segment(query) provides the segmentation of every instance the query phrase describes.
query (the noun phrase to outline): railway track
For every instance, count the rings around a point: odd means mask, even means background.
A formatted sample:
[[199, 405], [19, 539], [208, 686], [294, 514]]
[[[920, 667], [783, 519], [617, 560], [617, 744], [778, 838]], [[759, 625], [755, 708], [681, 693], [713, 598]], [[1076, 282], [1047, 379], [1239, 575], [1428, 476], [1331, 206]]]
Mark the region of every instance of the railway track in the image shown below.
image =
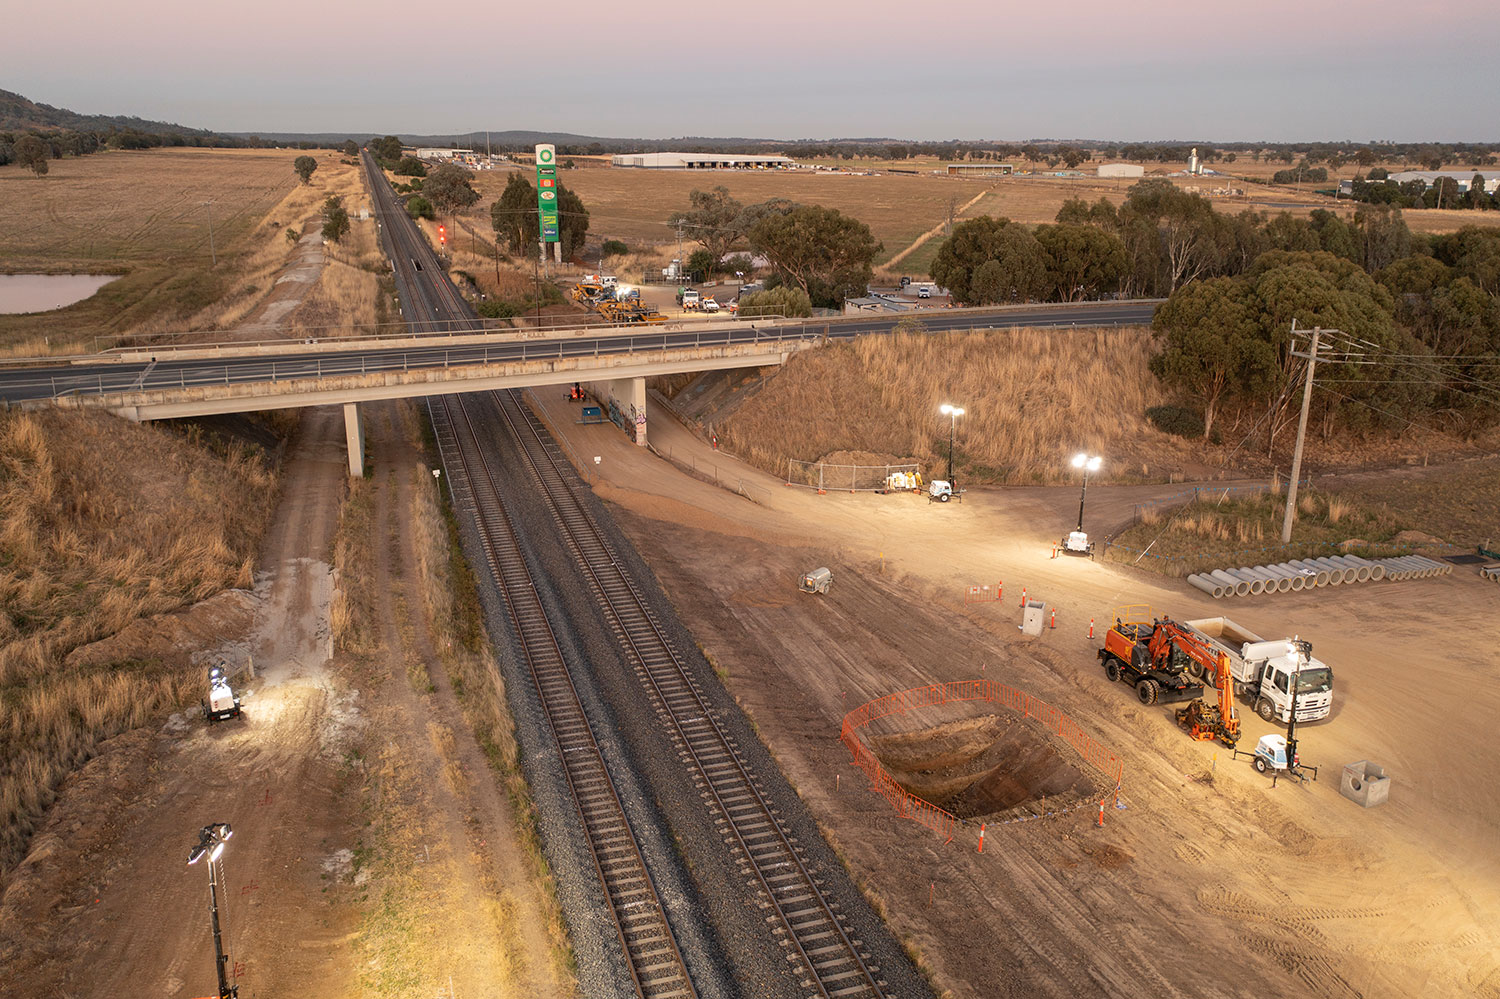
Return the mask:
[[448, 396], [429, 400], [435, 435], [445, 454], [457, 460], [449, 462], [450, 486], [458, 502], [466, 503], [477, 518], [487, 561], [500, 588], [551, 730], [594, 864], [609, 904], [636, 993], [644, 999], [696, 999], [696, 992], [661, 902], [570, 675], [569, 669], [536, 591], [509, 516], [501, 506], [492, 471], [464, 398]]
[[536, 418], [513, 392], [493, 393], [503, 417], [559, 527], [564, 540], [603, 609], [618, 642], [647, 691], [690, 772], [710, 804], [716, 827], [737, 858], [742, 872], [776, 913], [767, 919], [796, 964], [800, 985], [811, 996], [859, 999], [887, 996], [885, 984], [862, 944], [849, 931], [835, 901], [827, 897], [796, 840], [764, 794], [748, 765], [722, 726], [680, 654], [574, 490], [576, 479], [563, 472], [567, 461]]

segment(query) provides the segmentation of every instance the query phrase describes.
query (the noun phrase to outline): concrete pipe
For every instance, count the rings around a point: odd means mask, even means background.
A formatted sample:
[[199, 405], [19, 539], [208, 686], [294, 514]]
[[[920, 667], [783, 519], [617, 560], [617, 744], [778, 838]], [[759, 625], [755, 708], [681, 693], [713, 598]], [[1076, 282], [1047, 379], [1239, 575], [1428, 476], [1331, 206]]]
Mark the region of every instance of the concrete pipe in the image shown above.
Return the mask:
[[1309, 587], [1326, 587], [1329, 583], [1329, 574], [1326, 570], [1316, 566], [1305, 560], [1291, 560], [1287, 564], [1302, 573], [1312, 573], [1304, 576]]
[[1335, 565], [1324, 558], [1311, 559], [1312, 566], [1328, 574], [1328, 586], [1341, 586], [1346, 580], [1346, 571], [1344, 567]]
[[1225, 594], [1225, 588], [1223, 584], [1202, 574], [1192, 574], [1187, 577], [1188, 583], [1217, 599], [1222, 599]]
[[1249, 594], [1248, 584], [1220, 568], [1205, 575], [1214, 580], [1225, 588], [1227, 596], [1244, 596]]
[[1401, 574], [1403, 580], [1411, 580], [1421, 578], [1421, 567], [1416, 561], [1407, 556], [1403, 556], [1395, 560], [1395, 564], [1398, 570]]
[[1388, 565], [1401, 574], [1401, 579], [1409, 579], [1420, 578], [1420, 574], [1423, 568], [1417, 560], [1409, 556], [1401, 556], [1388, 560]]
[[1257, 568], [1274, 577], [1277, 592], [1291, 592], [1295, 587], [1294, 573], [1275, 565], [1265, 565]]
[[1248, 595], [1260, 595], [1264, 593], [1266, 580], [1249, 572], [1244, 568], [1226, 570], [1232, 575], [1238, 578], [1248, 585]]
[[1323, 557], [1315, 560], [1328, 568], [1331, 574], [1331, 581], [1336, 580], [1335, 585], [1355, 582], [1357, 575], [1357, 571], [1350, 567], [1338, 562], [1332, 557]]
[[1346, 555], [1345, 559], [1369, 570], [1368, 577], [1368, 581], [1378, 581], [1384, 578], [1385, 570], [1378, 562], [1365, 559], [1361, 557], [1352, 555]]
[[1410, 578], [1408, 569], [1400, 563], [1399, 559], [1389, 558], [1381, 560], [1382, 566], [1385, 570], [1385, 578], [1389, 581], [1404, 581]]
[[1286, 574], [1290, 582], [1290, 590], [1294, 592], [1301, 591], [1311, 584], [1310, 578], [1301, 571], [1287, 563], [1277, 563], [1273, 568]]
[[1355, 571], [1354, 582], [1369, 582], [1371, 575], [1370, 566], [1362, 560], [1349, 556], [1339, 555], [1341, 556], [1333, 556], [1333, 560], [1337, 563]]
[[1246, 566], [1242, 571], [1246, 572], [1250, 577], [1260, 580], [1264, 586], [1263, 593], [1274, 593], [1278, 591], [1279, 578], [1265, 571], [1264, 567], [1256, 566]]
[[1451, 564], [1430, 558], [1426, 556], [1414, 556], [1431, 569], [1434, 576], [1443, 576], [1449, 574], [1452, 568]]
[[1429, 578], [1434, 574], [1433, 569], [1428, 560], [1418, 556], [1407, 556], [1403, 559], [1412, 572], [1414, 578], [1420, 579]]
[[1226, 595], [1245, 596], [1249, 594], [1249, 584], [1237, 576], [1226, 570], [1221, 569], [1210, 572], [1210, 577], [1223, 584], [1227, 591]]

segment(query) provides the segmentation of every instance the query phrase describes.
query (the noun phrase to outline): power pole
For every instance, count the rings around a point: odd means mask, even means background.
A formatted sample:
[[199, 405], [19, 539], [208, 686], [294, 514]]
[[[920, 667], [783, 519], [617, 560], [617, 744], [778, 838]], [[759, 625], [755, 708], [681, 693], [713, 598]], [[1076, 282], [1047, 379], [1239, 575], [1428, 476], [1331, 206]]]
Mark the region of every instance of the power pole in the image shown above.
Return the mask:
[[217, 263], [212, 221], [211, 206], [213, 201], [209, 200], [202, 203], [205, 207], [207, 211], [211, 254], [213, 265], [216, 268]]
[[[1303, 397], [1296, 440], [1281, 537], [1282, 544], [1290, 543], [1293, 523], [1295, 514], [1297, 493], [1316, 362], [1321, 334], [1341, 332], [1336, 330], [1325, 331], [1315, 326], [1311, 336]], [[1296, 334], [1296, 323], [1293, 319], [1292, 334]]]

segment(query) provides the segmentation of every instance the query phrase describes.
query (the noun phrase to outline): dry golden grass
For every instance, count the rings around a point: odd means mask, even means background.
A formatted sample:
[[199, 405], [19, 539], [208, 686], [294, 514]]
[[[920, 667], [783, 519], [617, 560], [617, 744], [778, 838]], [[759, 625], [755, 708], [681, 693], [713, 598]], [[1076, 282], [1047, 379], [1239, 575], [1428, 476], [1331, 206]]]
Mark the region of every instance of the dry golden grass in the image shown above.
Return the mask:
[[375, 571], [371, 537], [374, 521], [374, 490], [367, 479], [353, 479], [340, 511], [339, 525], [335, 535], [333, 559], [337, 582], [330, 612], [332, 634], [338, 649], [358, 654], [368, 654], [378, 649], [380, 628], [375, 612], [376, 596], [374, 590]]
[[[928, 176], [862, 176], [817, 174], [805, 171], [723, 172], [610, 169], [563, 170], [560, 180], [578, 193], [590, 210], [590, 240], [621, 239], [634, 249], [670, 243], [676, 256], [676, 233], [664, 221], [675, 211], [688, 209], [690, 191], [724, 185], [735, 198], [747, 204], [779, 197], [837, 209], [866, 223], [885, 248], [881, 260], [907, 247], [918, 236], [948, 217], [949, 212], [990, 186], [990, 180]], [[505, 186], [508, 171], [479, 172], [475, 185], [482, 197], [469, 214], [475, 225], [488, 228], [490, 207]], [[683, 254], [691, 253], [697, 245], [684, 240]]]
[[1026, 330], [941, 334], [913, 333], [866, 337], [797, 354], [728, 420], [720, 433], [728, 449], [777, 474], [786, 474], [787, 459], [818, 460], [841, 451], [921, 461], [930, 469], [946, 459], [949, 421], [938, 412], [940, 404], [950, 401], [967, 409], [957, 426], [956, 464], [967, 481], [1047, 482], [1067, 479], [1066, 458], [1082, 448], [1110, 454], [1115, 470], [1183, 451], [1185, 446], [1146, 424], [1144, 410], [1163, 401], [1148, 368], [1150, 331], [1138, 328], [1112, 330]]
[[99, 740], [141, 724], [161, 708], [182, 703], [201, 678], [183, 675], [153, 661], [115, 663], [105, 668], [64, 668], [64, 658], [75, 648], [116, 633], [138, 618], [179, 608], [228, 587], [250, 584], [252, 557], [275, 489], [274, 476], [253, 452], [235, 446], [217, 456], [206, 442], [161, 428], [129, 424], [101, 413], [0, 413], [0, 608], [0, 700], [7, 708], [0, 730], [0, 866], [13, 861], [60, 780], [91, 753]]
[[[61, 310], [27, 316], [0, 316], [0, 347], [15, 355], [93, 348], [96, 334], [149, 334], [228, 326], [246, 316], [271, 290], [275, 274], [294, 251], [284, 238], [285, 226], [303, 227], [330, 193], [343, 194], [352, 212], [364, 201], [358, 171], [329, 152], [314, 152], [320, 166], [310, 185], [300, 185], [290, 166], [298, 150], [156, 150], [57, 160], [48, 176], [31, 185], [16, 167], [0, 168], [0, 267], [10, 270], [120, 272], [124, 275], [91, 298]], [[217, 266], [209, 259], [208, 210], [202, 203], [211, 199]]]
[[[413, 472], [413, 492], [409, 515], [414, 534], [418, 582], [428, 626], [465, 719], [491, 766], [503, 781], [516, 815], [524, 847], [540, 887], [555, 973], [562, 982], [573, 978], [574, 960], [563, 917], [555, 895], [555, 884], [542, 851], [534, 807], [520, 763], [513, 722], [506, 704], [504, 683], [484, 630], [475, 580], [461, 553], [456, 522], [439, 501], [439, 490], [428, 467], [420, 466]], [[508, 952], [521, 946], [515, 930], [503, 916], [515, 904], [503, 896], [491, 910]], [[414, 405], [403, 402], [403, 422], [414, 443], [420, 443], [420, 426]], [[515, 954], [507, 953], [507, 964], [516, 962]]]

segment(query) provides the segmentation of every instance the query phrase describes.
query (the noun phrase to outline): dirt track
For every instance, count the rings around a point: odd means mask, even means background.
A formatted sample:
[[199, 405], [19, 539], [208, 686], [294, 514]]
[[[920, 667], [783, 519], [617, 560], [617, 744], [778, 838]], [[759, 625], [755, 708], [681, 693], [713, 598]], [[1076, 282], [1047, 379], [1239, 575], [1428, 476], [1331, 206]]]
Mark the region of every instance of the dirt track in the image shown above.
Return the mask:
[[[1078, 493], [1070, 489], [976, 490], [962, 504], [930, 505], [919, 496], [823, 495], [792, 489], [708, 449], [666, 418], [652, 420], [652, 443], [751, 482], [760, 505], [693, 479], [627, 443], [612, 427], [578, 427], [566, 401], [547, 399], [550, 421], [595, 468], [596, 491], [609, 500], [799, 791], [945, 987], [960, 995], [1408, 995], [1500, 995], [1500, 861], [1492, 829], [1500, 818], [1499, 749], [1482, 735], [1499, 706], [1494, 684], [1495, 590], [1462, 568], [1444, 580], [1321, 590], [1229, 604], [1213, 602], [1180, 583], [1093, 562], [1050, 558], [1049, 543], [1068, 529]], [[1061, 707], [1126, 759], [1122, 804], [1099, 829], [1086, 812], [989, 829], [983, 856], [968, 832], [946, 845], [869, 793], [837, 740], [841, 714], [866, 699], [929, 682], [983, 676], [999, 678]], [[1262, 634], [1300, 633], [1336, 671], [1335, 715], [1302, 731], [1303, 759], [1325, 767], [1317, 784], [1270, 786], [1246, 764], [1180, 733], [1164, 707], [1144, 708], [1123, 688], [1106, 684], [1086, 634], [1090, 616], [1102, 629], [1111, 606], [1145, 601], [1180, 618], [1228, 614]], [[1374, 759], [1394, 776], [1390, 803], [1366, 812], [1338, 795], [1339, 767], [1358, 759]], [[1016, 631], [1020, 588], [1058, 607], [1058, 631], [1023, 640]], [[1117, 524], [1144, 488], [1090, 490], [1090, 523]], [[797, 594], [795, 576], [821, 563], [832, 567], [837, 581], [828, 598]], [[1005, 603], [963, 604], [965, 586], [1004, 580]], [[1246, 745], [1272, 728], [1245, 710]]]

